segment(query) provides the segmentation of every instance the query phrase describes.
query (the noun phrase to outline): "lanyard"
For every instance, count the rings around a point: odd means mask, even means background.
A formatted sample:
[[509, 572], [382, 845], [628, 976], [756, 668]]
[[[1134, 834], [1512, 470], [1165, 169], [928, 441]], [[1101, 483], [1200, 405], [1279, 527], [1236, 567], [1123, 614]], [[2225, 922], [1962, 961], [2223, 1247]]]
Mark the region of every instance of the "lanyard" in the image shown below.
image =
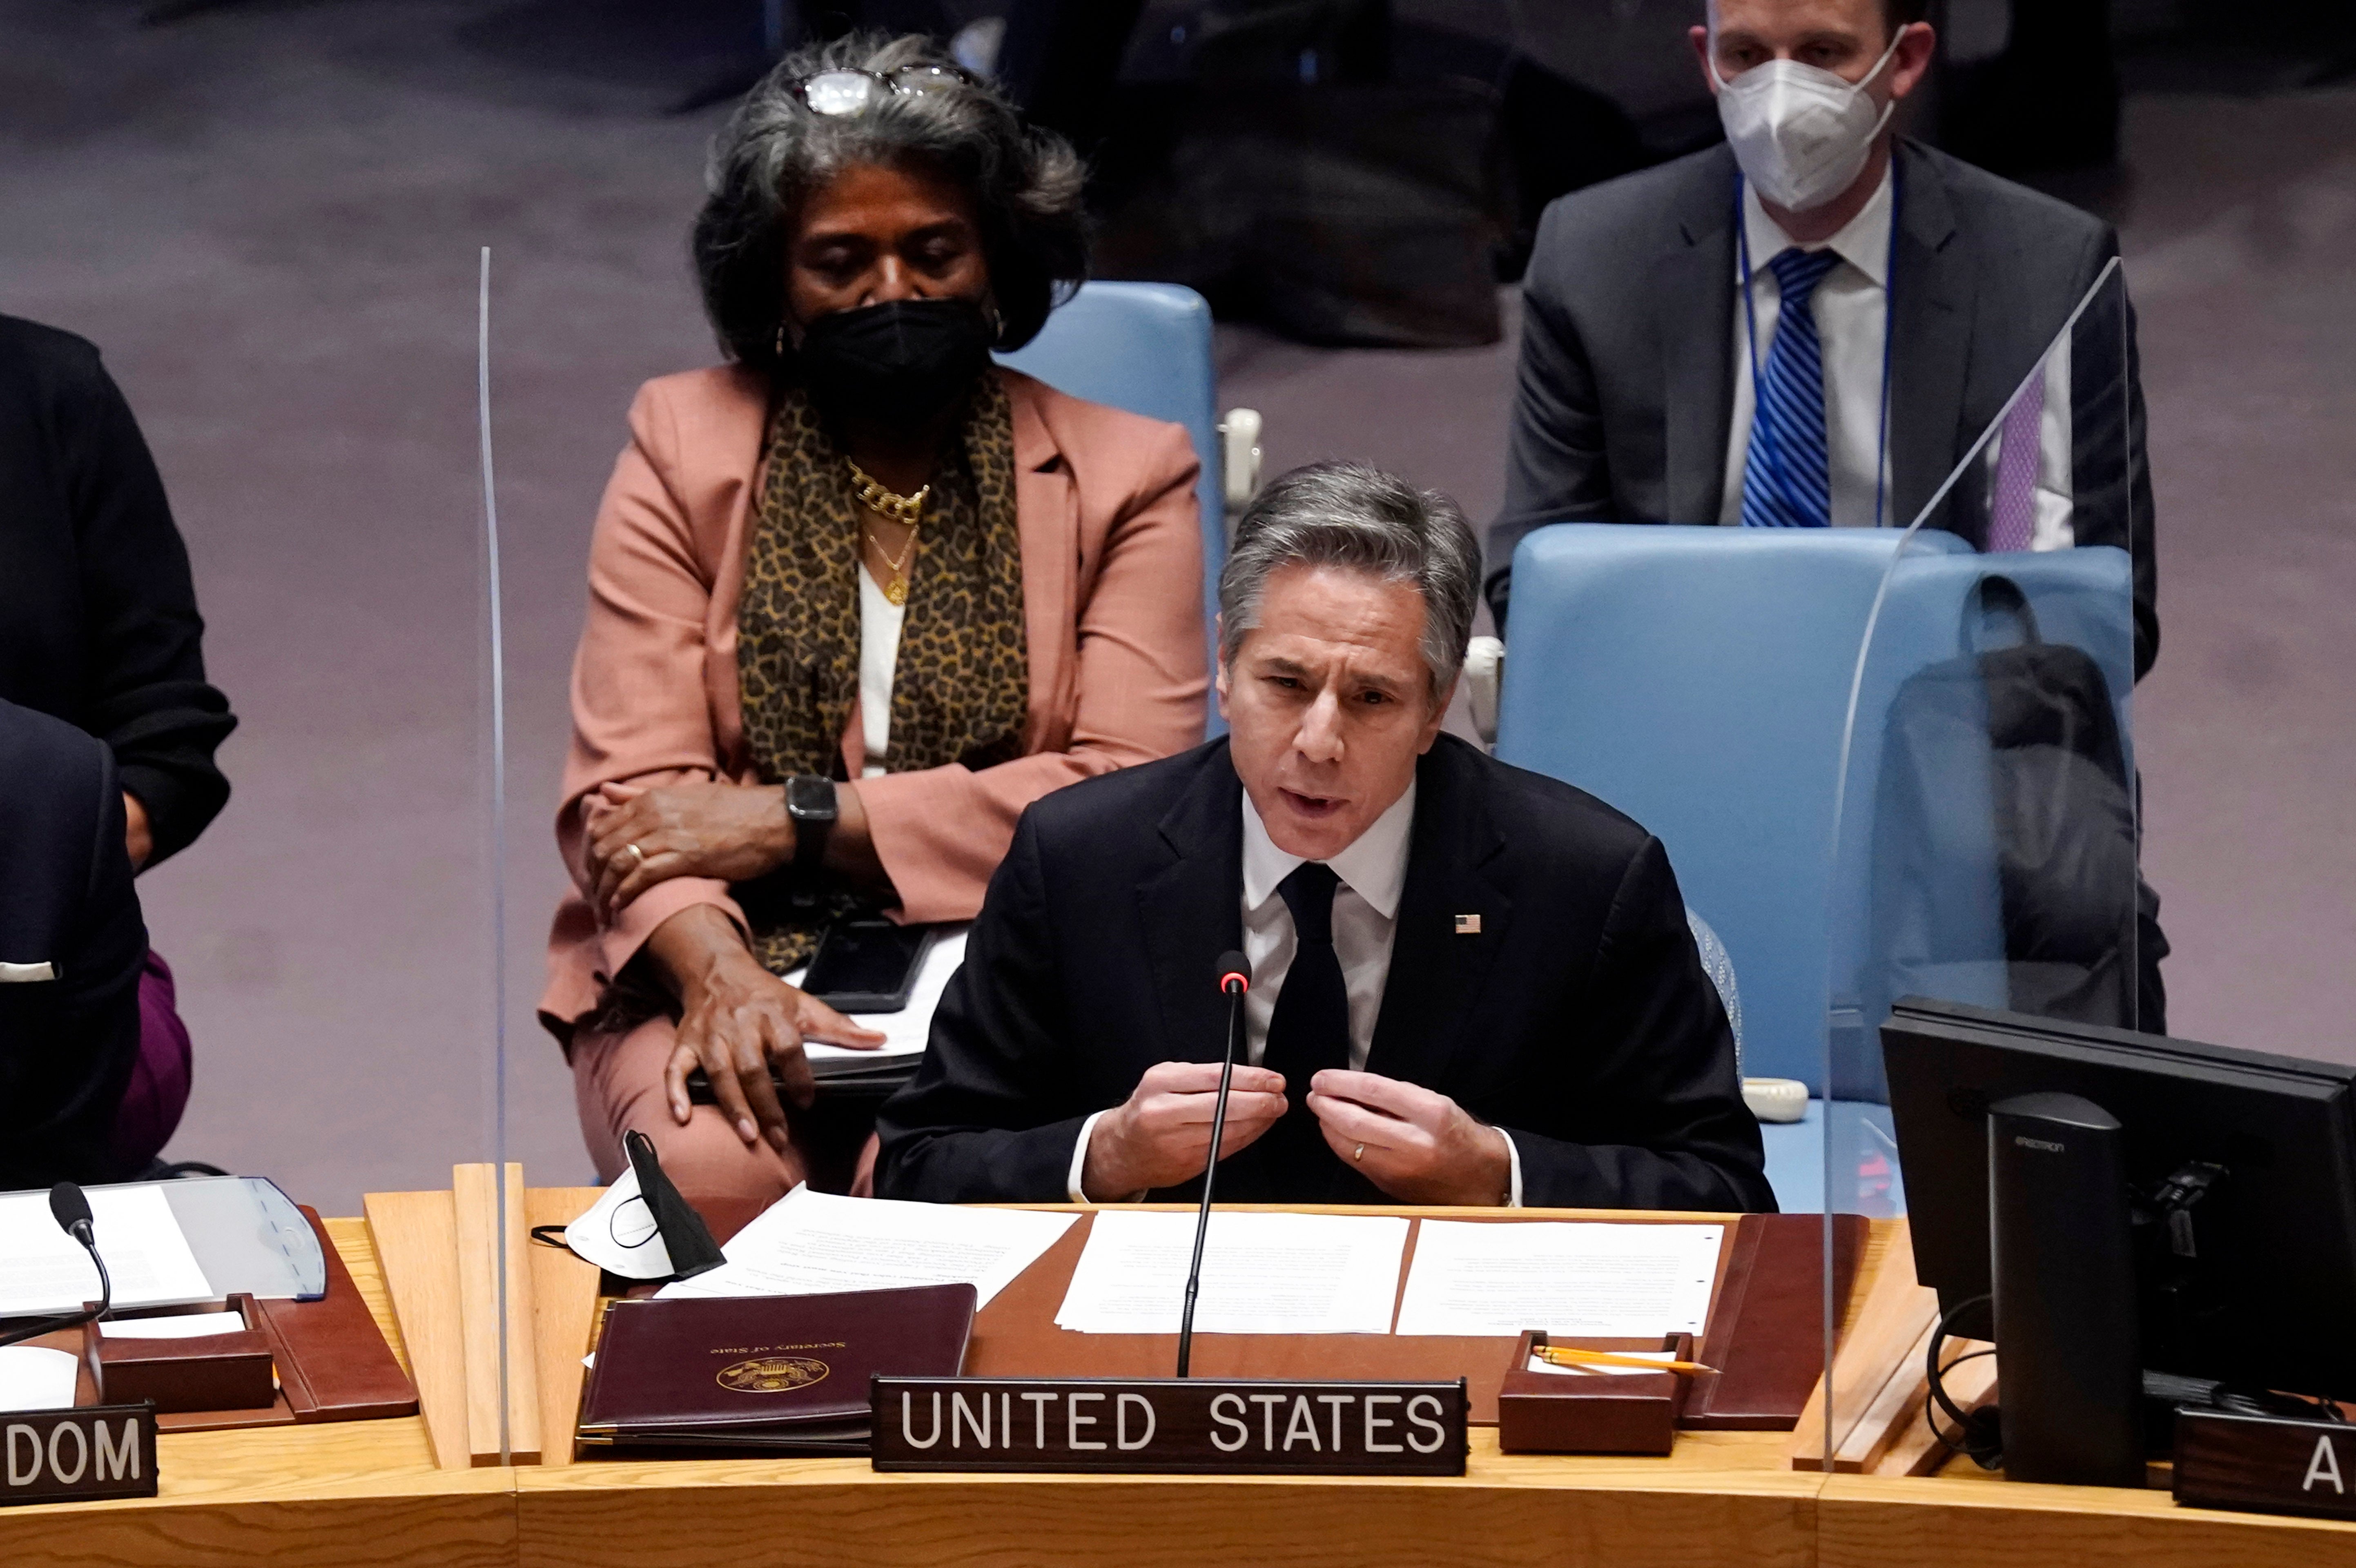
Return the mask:
[[[1875, 459], [1876, 466], [1874, 527], [1884, 527], [1893, 336], [1890, 298], [1895, 283], [1895, 255], [1902, 198], [1902, 183], [1894, 152], [1890, 165], [1892, 200], [1884, 285], [1884, 337]], [[1744, 182], [1737, 173], [1734, 216], [1754, 400], [1750, 440], [1758, 442], [1762, 432], [1760, 411], [1765, 406], [1762, 361], [1759, 351], [1752, 292], [1753, 272], [1748, 243], [1747, 219], [1742, 199]], [[1800, 509], [1789, 488], [1789, 479], [1770, 427], [1767, 432], [1766, 466], [1785, 504], [1796, 511]]]

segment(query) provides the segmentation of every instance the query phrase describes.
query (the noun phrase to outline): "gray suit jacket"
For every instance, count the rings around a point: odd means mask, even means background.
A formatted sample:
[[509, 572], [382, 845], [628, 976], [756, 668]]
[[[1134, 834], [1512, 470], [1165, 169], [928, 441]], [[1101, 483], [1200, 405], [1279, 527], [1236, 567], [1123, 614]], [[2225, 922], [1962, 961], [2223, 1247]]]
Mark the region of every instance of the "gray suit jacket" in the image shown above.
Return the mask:
[[[1733, 407], [1736, 163], [1722, 145], [1558, 199], [1545, 212], [1524, 287], [1524, 324], [1504, 507], [1488, 538], [1487, 596], [1504, 625], [1513, 549], [1533, 528], [1561, 521], [1714, 523], [1719, 517]], [[1911, 521], [1989, 425], [2118, 249], [2114, 230], [2087, 214], [1903, 139], [1896, 144], [1900, 197], [1891, 289], [1891, 517]], [[2147, 669], [2158, 648], [2152, 515], [2133, 314], [2095, 304], [2073, 330], [2075, 523], [2079, 543], [2126, 545], [2134, 559], [2136, 674]], [[1931, 522], [1984, 543], [1987, 498], [1975, 464]]]

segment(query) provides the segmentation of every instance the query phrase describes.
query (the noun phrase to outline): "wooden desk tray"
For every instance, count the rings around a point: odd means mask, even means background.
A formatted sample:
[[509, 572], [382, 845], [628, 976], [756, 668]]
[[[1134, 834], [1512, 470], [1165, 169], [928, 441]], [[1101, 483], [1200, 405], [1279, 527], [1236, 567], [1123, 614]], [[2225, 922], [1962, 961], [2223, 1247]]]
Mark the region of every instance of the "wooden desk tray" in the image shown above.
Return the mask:
[[[1747, 1215], [1727, 1229], [1715, 1295], [1696, 1358], [1721, 1371], [1694, 1379], [1678, 1424], [1687, 1429], [1790, 1431], [1822, 1371], [1826, 1222], [1822, 1215]], [[1494, 1425], [1512, 1338], [1368, 1335], [1249, 1335], [1197, 1333], [1193, 1369], [1202, 1376], [1297, 1379], [1467, 1380], [1471, 1423]], [[978, 1314], [966, 1370], [976, 1376], [1168, 1376], [1174, 1368], [1175, 1335], [1081, 1334], [1058, 1328], [1054, 1321], [1085, 1244], [1092, 1216], [1086, 1216]], [[1833, 1222], [1835, 1311], [1845, 1308], [1869, 1225], [1858, 1216], [1836, 1216]], [[1512, 1211], [1466, 1211], [1463, 1219], [1517, 1223]], [[1680, 1216], [1655, 1215], [1650, 1222], [1675, 1222]]]
[[243, 1328], [192, 1339], [142, 1339], [108, 1336], [103, 1323], [86, 1324], [82, 1329], [84, 1367], [95, 1381], [98, 1403], [114, 1404], [153, 1402], [159, 1417], [194, 1413], [269, 1411], [276, 1399], [273, 1348], [253, 1296], [240, 1292], [228, 1296], [225, 1311], [209, 1316], [241, 1317]]
[[[327, 1266], [326, 1296], [315, 1302], [233, 1296], [246, 1304], [251, 1334], [233, 1338], [260, 1341], [276, 1372], [279, 1391], [260, 1406], [163, 1410], [155, 1417], [158, 1432], [194, 1432], [412, 1415], [419, 1411], [415, 1389], [399, 1364], [315, 1209], [300, 1208], [317, 1237]], [[76, 1405], [100, 1403], [99, 1386], [80, 1330], [38, 1340], [82, 1356]], [[145, 1346], [217, 1344], [202, 1341], [149, 1341]], [[252, 1390], [241, 1389], [230, 1397], [249, 1397]]]
[[1536, 1348], [1550, 1343], [1603, 1351], [1669, 1351], [1676, 1360], [1693, 1360], [1693, 1337], [1676, 1333], [1657, 1341], [1569, 1337], [1550, 1341], [1547, 1332], [1535, 1329], [1521, 1336], [1506, 1363], [1499, 1395], [1499, 1446], [1505, 1453], [1667, 1455], [1671, 1450], [1692, 1379], [1674, 1372], [1592, 1371], [1538, 1372], [1527, 1369]]

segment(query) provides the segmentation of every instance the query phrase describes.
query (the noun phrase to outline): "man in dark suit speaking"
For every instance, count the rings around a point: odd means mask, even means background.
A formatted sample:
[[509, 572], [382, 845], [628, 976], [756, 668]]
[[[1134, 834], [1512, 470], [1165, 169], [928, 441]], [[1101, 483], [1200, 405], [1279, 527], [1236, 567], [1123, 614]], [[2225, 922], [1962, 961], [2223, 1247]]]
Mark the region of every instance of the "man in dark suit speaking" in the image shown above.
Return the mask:
[[1243, 521], [1221, 580], [1219, 698], [1232, 733], [1188, 753], [1076, 785], [1037, 802], [1023, 817], [937, 1015], [925, 1063], [880, 1115], [879, 1195], [937, 1200], [1118, 1200], [1183, 1196], [1205, 1168], [1227, 1009], [1213, 971], [1221, 952], [1241, 949], [1255, 973], [1248, 1005], [1248, 1062], [1236, 1069], [1217, 1194], [1227, 1200], [1771, 1210], [1758, 1127], [1740, 1100], [1729, 1021], [1697, 957], [1664, 848], [1640, 827], [1576, 788], [1502, 764], [1439, 731], [1469, 639], [1477, 591], [1478, 549], [1453, 503], [1365, 467], [1334, 464], [1294, 471], [1268, 488]]
[[1513, 550], [1534, 528], [1566, 520], [1790, 527], [1907, 527], [1995, 421], [2015, 416], [1927, 520], [1989, 550], [2121, 545], [2133, 556], [2136, 675], [2149, 668], [2158, 646], [2153, 515], [2132, 315], [2115, 279], [2042, 368], [2051, 386], [2014, 398], [2119, 249], [2115, 232], [2096, 218], [1895, 134], [1891, 112], [1924, 80], [1936, 43], [1924, 0], [1712, 0], [1692, 40], [1729, 135], [1725, 144], [1562, 197], [1546, 210], [1525, 281], [1523, 328], [1503, 507], [1489, 535], [1487, 596], [1501, 625], [1506, 624]]

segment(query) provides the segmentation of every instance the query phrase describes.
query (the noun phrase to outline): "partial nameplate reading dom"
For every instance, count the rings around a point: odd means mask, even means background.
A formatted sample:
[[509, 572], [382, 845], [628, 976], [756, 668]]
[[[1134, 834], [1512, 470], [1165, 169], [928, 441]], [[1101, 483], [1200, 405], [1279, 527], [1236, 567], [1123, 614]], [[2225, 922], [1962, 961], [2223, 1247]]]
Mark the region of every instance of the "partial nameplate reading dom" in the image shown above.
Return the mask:
[[982, 1471], [1413, 1476], [1462, 1476], [1467, 1461], [1467, 1400], [1464, 1382], [1366, 1382], [1196, 1379], [1074, 1380], [878, 1377], [872, 1380], [873, 1466], [876, 1471]]
[[0, 1506], [153, 1497], [158, 1495], [154, 1405], [145, 1403], [134, 1405], [96, 1406], [11, 1413], [0, 1419]]

